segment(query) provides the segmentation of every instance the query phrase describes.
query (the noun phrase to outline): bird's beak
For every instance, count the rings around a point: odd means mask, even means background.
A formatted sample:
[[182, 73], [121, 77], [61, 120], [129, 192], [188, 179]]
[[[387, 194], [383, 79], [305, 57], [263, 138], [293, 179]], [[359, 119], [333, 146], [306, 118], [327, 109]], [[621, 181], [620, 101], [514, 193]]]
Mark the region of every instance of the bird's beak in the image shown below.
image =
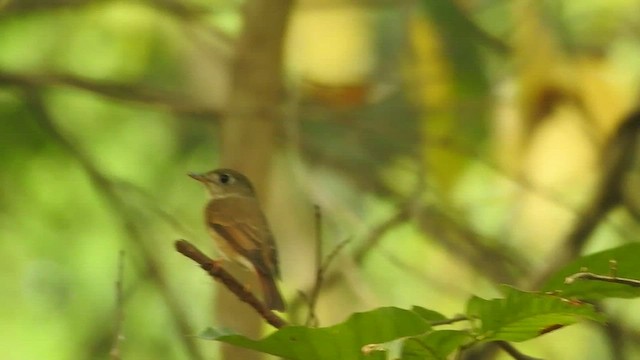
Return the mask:
[[205, 176], [203, 174], [193, 173], [188, 173], [188, 177], [189, 176], [194, 179], [198, 181], [203, 182], [205, 181]]

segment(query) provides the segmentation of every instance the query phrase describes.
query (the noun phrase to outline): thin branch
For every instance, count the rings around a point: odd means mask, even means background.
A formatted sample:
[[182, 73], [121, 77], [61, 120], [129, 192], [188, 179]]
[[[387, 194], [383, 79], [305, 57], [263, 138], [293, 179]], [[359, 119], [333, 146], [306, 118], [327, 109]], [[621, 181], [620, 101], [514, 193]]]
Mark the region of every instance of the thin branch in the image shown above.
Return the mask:
[[316, 232], [315, 236], [316, 246], [316, 276], [314, 284], [308, 297], [303, 293], [299, 294], [308, 300], [308, 315], [306, 323], [306, 326], [318, 326], [318, 319], [315, 310], [317, 302], [324, 279], [326, 273], [330, 264], [337, 256], [340, 252], [351, 240], [347, 239], [337, 244], [335, 247], [323, 261], [322, 252], [322, 217], [320, 207], [316, 205], [315, 208], [315, 220]]
[[634, 337], [630, 334], [638, 331], [633, 331], [627, 332], [620, 320], [609, 317], [607, 320], [606, 324], [599, 324], [598, 328], [603, 334], [607, 340], [611, 355], [611, 360], [622, 360], [626, 359], [625, 353], [626, 343], [634, 343]]
[[155, 257], [156, 253], [145, 240], [145, 236], [137, 223], [130, 218], [131, 214], [128, 203], [118, 195], [114, 182], [101, 172], [93, 163], [90, 158], [59, 130], [44, 103], [40, 91], [29, 86], [25, 86], [26, 94], [25, 98], [29, 103], [39, 125], [50, 137], [56, 143], [73, 158], [77, 161], [88, 176], [95, 188], [106, 201], [110, 209], [119, 221], [125, 233], [142, 256], [142, 260], [145, 270], [160, 292], [172, 316], [171, 317], [182, 342], [192, 359], [205, 359], [193, 337], [183, 336], [192, 332], [184, 308], [169, 286], [167, 278], [163, 273], [160, 261]]
[[[339, 243], [334, 248], [325, 259], [317, 273], [316, 281], [312, 289], [311, 294], [309, 301], [310, 312], [310, 316], [317, 302], [317, 298], [319, 297], [320, 290], [323, 284], [325, 275], [329, 267], [332, 262], [347, 244], [351, 242], [351, 239], [346, 239]], [[318, 326], [316, 318], [314, 324], [313, 322], [313, 326]], [[307, 327], [311, 324], [308, 318], [307, 323]], [[313, 316], [315, 319], [315, 312]]]
[[[395, 227], [407, 221], [410, 216], [410, 209], [413, 205], [411, 200], [400, 206], [396, 213], [373, 228], [366, 236], [362, 244], [353, 252], [353, 258], [356, 265], [361, 264], [369, 253], [386, 233]], [[330, 288], [336, 285], [344, 275], [338, 272], [333, 272], [323, 280], [323, 284], [324, 288]], [[304, 301], [305, 297], [300, 295], [312, 292], [313, 286], [311, 290], [299, 292], [299, 294], [291, 303], [291, 308], [294, 309], [300, 306]], [[345, 240], [336, 247], [331, 254], [333, 254], [342, 249], [350, 240]], [[329, 255], [328, 260], [335, 256]]]
[[39, 1], [38, 0], [32, 1], [4, 0], [0, 5], [0, 16], [18, 15], [30, 12], [71, 8], [85, 6], [93, 2], [89, 0], [61, 0]]
[[560, 197], [557, 192], [534, 183], [531, 180], [521, 176], [513, 176], [506, 168], [495, 161], [480, 153], [471, 146], [465, 146], [464, 144], [456, 143], [449, 137], [441, 136], [436, 137], [431, 137], [427, 140], [435, 148], [444, 150], [461, 157], [476, 161], [492, 173], [516, 187], [531, 193], [534, 193], [541, 198], [571, 213], [576, 216], [580, 216], [580, 212], [578, 208]]
[[[35, 0], [5, 0], [6, 4], [0, 3], [0, 17], [5, 17], [32, 13], [42, 11], [50, 11], [76, 9], [88, 6], [94, 5], [99, 2], [107, 3], [107, 1], [87, 0], [51, 0], [47, 1]], [[204, 6], [199, 6], [192, 4], [187, 5], [186, 3], [172, 0], [164, 0], [160, 1], [154, 0], [139, 0], [138, 3], [148, 3], [149, 7], [162, 11], [179, 19], [186, 21], [196, 20], [212, 13], [211, 9]]]
[[[406, 219], [410, 217], [414, 219], [421, 230], [432, 237], [438, 239], [437, 243], [456, 258], [460, 258], [475, 269], [481, 271], [484, 276], [494, 281], [512, 283], [516, 280], [516, 275], [521, 277], [529, 273], [530, 268], [529, 263], [519, 250], [513, 247], [509, 247], [495, 239], [479, 235], [465, 223], [458, 220], [459, 216], [453, 211], [444, 212], [435, 206], [416, 206], [420, 201], [418, 196], [412, 195], [411, 210]], [[384, 198], [397, 200], [402, 196], [378, 178], [370, 176], [366, 177], [358, 176], [359, 173], [366, 173], [365, 169], [360, 169], [357, 163], [355, 173], [352, 168], [332, 157], [328, 157], [312, 148], [303, 146], [302, 150], [310, 161], [324, 164], [341, 172], [363, 190]], [[497, 172], [501, 171], [497, 166], [493, 167], [490, 161], [478, 158]], [[370, 249], [359, 248], [354, 253], [367, 255]], [[338, 279], [329, 278], [325, 286], [333, 285], [333, 281]], [[377, 231], [373, 229], [370, 233], [375, 240]], [[436, 205], [442, 207], [445, 202], [441, 201]], [[359, 255], [356, 265], [362, 261]], [[516, 184], [520, 184], [517, 179], [512, 179]], [[421, 186], [421, 190], [427, 189], [427, 186]], [[398, 224], [391, 224], [392, 228]], [[468, 155], [472, 153], [461, 152]], [[366, 246], [372, 248], [375, 246]]]
[[454, 1], [451, 2], [452, 10], [459, 14], [460, 26], [465, 28], [470, 34], [480, 40], [479, 43], [486, 46], [500, 55], [507, 56], [511, 54], [513, 50], [511, 46], [501, 39], [487, 31], [474, 21], [471, 17], [462, 7], [462, 6]]
[[263, 319], [276, 328], [280, 328], [288, 325], [286, 321], [279, 317], [252, 293], [229, 273], [223, 269], [219, 262], [213, 260], [203, 253], [192, 244], [185, 240], [179, 240], [175, 242], [176, 250], [200, 265], [202, 269], [206, 271], [211, 277], [220, 282], [230, 291], [236, 295], [238, 299], [250, 305]]
[[124, 263], [124, 251], [120, 249], [118, 260], [118, 265], [117, 278], [115, 286], [116, 294], [116, 306], [114, 339], [110, 354], [111, 360], [118, 360], [122, 359], [120, 346], [124, 337], [122, 328], [124, 320], [124, 297], [123, 293]]
[[519, 360], [541, 360], [541, 359], [533, 357], [527, 355], [522, 353], [509, 343], [505, 341], [498, 341], [497, 344], [507, 353], [514, 359]]
[[571, 284], [578, 280], [589, 280], [605, 282], [620, 284], [629, 286], [634, 287], [640, 287], [640, 280], [635, 279], [625, 278], [615, 276], [599, 275], [594, 273], [588, 272], [579, 272], [565, 278], [565, 284]]
[[387, 232], [409, 220], [410, 216], [410, 208], [414, 205], [408, 203], [399, 208], [393, 215], [373, 228], [367, 235], [362, 243], [354, 252], [353, 257], [356, 264], [361, 264], [370, 253], [378, 244]]
[[51, 74], [20, 74], [0, 71], [0, 85], [11, 85], [24, 87], [37, 88], [48, 86], [69, 87], [87, 91], [112, 99], [120, 101], [132, 102], [163, 109], [176, 114], [191, 116], [199, 116], [216, 119], [220, 117], [220, 112], [213, 107], [196, 103], [182, 95], [150, 88], [139, 84], [129, 84], [83, 78], [69, 75]]
[[603, 176], [591, 205], [567, 239], [567, 245], [571, 255], [577, 256], [600, 220], [614, 207], [619, 204], [622, 199], [622, 183], [624, 176], [632, 166], [635, 159], [635, 151], [640, 133], [640, 111], [634, 111], [628, 115], [620, 127], [604, 149], [602, 158]]
[[160, 219], [176, 231], [183, 234], [188, 237], [194, 238], [196, 237], [195, 233], [184, 224], [173, 214], [158, 205], [162, 203], [158, 198], [154, 196], [145, 189], [138, 185], [127, 181], [114, 181], [114, 185], [117, 185], [119, 189], [123, 191], [122, 196], [124, 196], [128, 199], [130, 203], [140, 203], [140, 207], [146, 211], [153, 213]]
[[335, 247], [328, 255], [325, 259], [320, 270], [324, 275], [332, 262], [342, 250], [345, 246], [351, 242], [351, 239], [346, 239], [336, 245]]
[[441, 320], [433, 321], [428, 324], [432, 326], [436, 326], [449, 325], [458, 322], [469, 320], [468, 316], [463, 315], [459, 315], [452, 318]]
[[323, 278], [322, 269], [322, 214], [319, 205], [314, 205], [315, 225], [315, 274], [316, 272], [315, 282], [308, 300], [308, 314], [306, 322], [306, 326], [318, 326], [318, 320], [315, 309], [319, 295], [319, 292]]
[[484, 276], [497, 282], [514, 283], [517, 279], [517, 275], [527, 274], [529, 270], [529, 262], [514, 249], [495, 240], [486, 238], [476, 233], [450, 215], [438, 208], [424, 205], [417, 209], [414, 217], [419, 228], [425, 233], [438, 240], [436, 244], [442, 247], [457, 258], [461, 258], [475, 269], [482, 272]]

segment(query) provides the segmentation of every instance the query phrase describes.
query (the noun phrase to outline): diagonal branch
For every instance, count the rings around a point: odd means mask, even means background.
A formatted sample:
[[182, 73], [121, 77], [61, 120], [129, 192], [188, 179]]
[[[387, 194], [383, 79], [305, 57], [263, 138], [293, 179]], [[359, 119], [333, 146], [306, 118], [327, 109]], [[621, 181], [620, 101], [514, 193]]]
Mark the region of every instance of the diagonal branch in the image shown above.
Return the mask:
[[167, 279], [162, 270], [161, 262], [155, 257], [155, 252], [145, 240], [145, 236], [137, 224], [131, 218], [131, 214], [127, 202], [118, 195], [114, 182], [101, 172], [93, 163], [90, 158], [59, 130], [47, 109], [40, 91], [26, 86], [26, 99], [29, 103], [36, 120], [42, 129], [48, 134], [50, 138], [79, 163], [95, 187], [96, 191], [104, 198], [121, 225], [126, 235], [142, 256], [145, 270], [160, 292], [169, 310], [172, 320], [189, 355], [194, 359], [205, 359], [192, 336], [181, 336], [192, 332], [186, 314], [175, 293], [171, 290]]
[[9, 85], [34, 88], [47, 86], [62, 87], [68, 87], [88, 91], [114, 100], [138, 103], [167, 110], [173, 113], [184, 115], [212, 118], [220, 118], [220, 112], [213, 107], [197, 103], [182, 95], [170, 92], [162, 91], [137, 84], [120, 83], [111, 81], [97, 80], [68, 75], [54, 74], [41, 74], [37, 75], [13, 73], [0, 71], [0, 85]]
[[532, 288], [538, 287], [550, 276], [567, 262], [578, 256], [589, 239], [598, 226], [613, 208], [624, 203], [623, 198], [624, 193], [623, 189], [625, 176], [634, 163], [636, 150], [638, 145], [638, 136], [640, 136], [640, 109], [630, 113], [604, 149], [602, 159], [603, 175], [592, 199], [583, 215], [578, 220], [564, 241], [563, 247], [552, 263], [533, 280]]
[[[401, 204], [396, 212], [390, 217], [371, 229], [360, 246], [354, 252], [352, 256], [355, 264], [362, 264], [366, 258], [376, 246], [387, 232], [409, 220], [410, 216], [410, 211], [413, 206], [413, 201], [408, 201], [404, 204]], [[322, 285], [325, 289], [330, 288], [338, 284], [343, 277], [343, 274], [338, 272], [331, 272], [325, 277]], [[304, 299], [304, 295], [298, 295], [291, 303], [290, 308], [295, 309], [302, 305]], [[346, 241], [336, 246], [334, 253], [340, 250], [346, 243]], [[298, 294], [305, 294], [309, 293], [313, 290], [305, 290]], [[331, 254], [328, 259], [332, 258]], [[328, 266], [327, 262], [324, 263]]]
[[494, 239], [486, 239], [441, 210], [435, 207], [423, 205], [415, 213], [415, 219], [418, 226], [423, 232], [438, 240], [437, 244], [449, 252], [469, 263], [473, 268], [483, 272], [486, 277], [497, 282], [514, 283], [518, 277], [528, 272], [529, 264], [516, 250], [500, 244]]
[[185, 240], [179, 240], [175, 242], [175, 249], [182, 254], [200, 265], [202, 269], [206, 271], [211, 277], [225, 285], [227, 289], [236, 295], [238, 299], [250, 305], [264, 319], [270, 324], [276, 328], [280, 328], [286, 326], [287, 322], [278, 316], [271, 310], [251, 292], [230, 274], [222, 268], [218, 262], [211, 259], [192, 244]]

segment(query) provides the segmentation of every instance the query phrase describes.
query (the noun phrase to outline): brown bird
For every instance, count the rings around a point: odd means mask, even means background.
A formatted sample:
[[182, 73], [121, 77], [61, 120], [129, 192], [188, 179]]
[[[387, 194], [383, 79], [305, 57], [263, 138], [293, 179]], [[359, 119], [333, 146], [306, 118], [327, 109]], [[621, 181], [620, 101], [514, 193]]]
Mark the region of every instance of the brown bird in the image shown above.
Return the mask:
[[276, 244], [261, 208], [252, 185], [248, 178], [239, 172], [231, 169], [218, 169], [202, 174], [189, 173], [189, 176], [203, 183], [211, 195], [211, 199], [205, 209], [205, 224], [221, 252], [230, 259], [255, 270], [262, 288], [266, 305], [272, 310], [284, 311], [285, 305], [276, 283], [276, 279], [280, 277]]

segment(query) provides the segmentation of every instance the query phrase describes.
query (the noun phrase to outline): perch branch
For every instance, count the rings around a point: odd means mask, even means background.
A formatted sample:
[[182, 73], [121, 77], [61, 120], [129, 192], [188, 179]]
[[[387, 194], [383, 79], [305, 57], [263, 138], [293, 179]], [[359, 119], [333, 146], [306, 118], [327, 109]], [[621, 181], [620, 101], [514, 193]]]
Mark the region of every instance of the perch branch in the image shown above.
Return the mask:
[[286, 326], [287, 322], [268, 309], [266, 305], [230, 274], [221, 267], [218, 262], [213, 260], [203, 253], [192, 244], [185, 240], [179, 240], [175, 242], [175, 249], [182, 254], [200, 265], [202, 269], [206, 271], [211, 277], [220, 282], [229, 290], [236, 295], [238, 299], [250, 305], [264, 319], [271, 325], [276, 328], [280, 328]]

